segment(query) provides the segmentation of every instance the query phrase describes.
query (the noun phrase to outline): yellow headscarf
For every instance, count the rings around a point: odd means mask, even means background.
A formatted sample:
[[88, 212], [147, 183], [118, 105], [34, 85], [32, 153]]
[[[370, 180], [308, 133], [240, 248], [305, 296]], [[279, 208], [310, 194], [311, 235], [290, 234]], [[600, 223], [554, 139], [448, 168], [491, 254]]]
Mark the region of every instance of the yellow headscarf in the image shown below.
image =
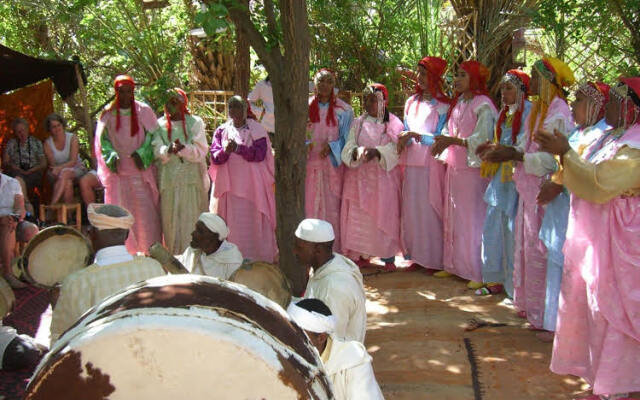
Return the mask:
[[559, 59], [551, 57], [546, 57], [534, 63], [533, 68], [539, 75], [542, 79], [539, 80], [540, 84], [539, 97], [533, 104], [529, 119], [529, 132], [533, 135], [537, 120], [544, 121], [548, 110], [549, 105], [556, 96], [566, 100], [566, 96], [562, 87], [568, 87], [574, 84], [575, 80], [574, 74], [568, 65]]

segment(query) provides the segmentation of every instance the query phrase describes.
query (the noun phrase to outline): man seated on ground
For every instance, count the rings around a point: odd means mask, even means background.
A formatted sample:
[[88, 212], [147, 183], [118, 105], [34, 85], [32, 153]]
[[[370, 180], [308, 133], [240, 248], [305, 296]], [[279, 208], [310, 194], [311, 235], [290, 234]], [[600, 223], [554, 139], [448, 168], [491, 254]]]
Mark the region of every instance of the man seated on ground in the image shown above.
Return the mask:
[[51, 343], [55, 342], [63, 332], [71, 326], [82, 314], [105, 298], [134, 283], [165, 274], [161, 265], [154, 259], [142, 256], [133, 256], [126, 250], [125, 243], [134, 220], [130, 212], [119, 206], [108, 204], [93, 204], [88, 205], [87, 213], [91, 228], [89, 234], [95, 253], [94, 264], [77, 271], [66, 277], [62, 283], [58, 300], [53, 311], [51, 326]]
[[336, 336], [350, 340], [364, 341], [366, 329], [366, 320], [365, 297], [362, 275], [354, 262], [342, 255], [332, 252], [333, 244], [335, 237], [332, 225], [326, 221], [315, 219], [304, 219], [298, 226], [295, 232], [295, 241], [294, 252], [298, 261], [304, 268], [313, 270], [313, 275], [309, 278], [305, 292], [304, 297], [320, 299], [331, 309], [336, 318]]
[[22, 334], [20, 336], [14, 328], [0, 325], [0, 370], [7, 371], [17, 370], [27, 368], [33, 369], [47, 350], [45, 346], [38, 345], [32, 337]]
[[9, 176], [2, 173], [0, 168], [0, 261], [2, 265], [1, 274], [14, 289], [26, 286], [16, 279], [11, 272], [11, 262], [15, 255], [16, 241], [26, 243], [37, 234], [38, 230], [37, 226], [24, 220], [26, 212], [24, 205], [24, 199], [21, 187], [17, 180]]
[[291, 303], [287, 311], [296, 324], [303, 329], [319, 353], [326, 373], [332, 384], [333, 392], [336, 400], [361, 400], [380, 399], [384, 398], [375, 377], [371, 363], [372, 358], [368, 353], [363, 344], [357, 341], [346, 341], [341, 339], [333, 334], [336, 326], [336, 320], [327, 305], [318, 299], [308, 298], [295, 303]]
[[223, 279], [228, 279], [242, 264], [243, 258], [241, 253], [236, 245], [227, 241], [226, 240], [229, 230], [223, 218], [214, 213], [204, 212], [199, 217], [194, 230], [191, 235], [192, 241], [183, 254], [176, 257], [191, 273], [211, 276]]

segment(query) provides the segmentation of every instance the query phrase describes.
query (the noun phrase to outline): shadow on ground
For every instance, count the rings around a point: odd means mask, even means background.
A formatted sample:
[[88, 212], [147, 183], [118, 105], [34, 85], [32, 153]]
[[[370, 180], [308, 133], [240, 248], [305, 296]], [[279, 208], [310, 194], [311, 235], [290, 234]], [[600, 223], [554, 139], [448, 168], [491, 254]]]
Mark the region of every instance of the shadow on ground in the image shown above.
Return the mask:
[[[466, 288], [465, 282], [457, 278], [437, 278], [418, 272], [375, 273], [375, 269], [364, 269], [368, 319], [365, 344], [374, 359], [374, 369], [386, 399], [434, 399], [443, 400], [498, 399], [530, 400], [550, 399], [567, 400], [584, 393], [587, 387], [583, 381], [575, 377], [555, 375], [549, 369], [552, 344], [539, 341], [535, 336], [535, 332], [528, 329], [526, 321], [518, 317], [503, 295], [478, 297]], [[479, 387], [474, 390], [471, 365], [464, 341], [465, 337], [470, 341], [478, 373], [476, 377]], [[505, 325], [495, 327], [487, 326], [468, 332], [464, 330], [471, 319]]]

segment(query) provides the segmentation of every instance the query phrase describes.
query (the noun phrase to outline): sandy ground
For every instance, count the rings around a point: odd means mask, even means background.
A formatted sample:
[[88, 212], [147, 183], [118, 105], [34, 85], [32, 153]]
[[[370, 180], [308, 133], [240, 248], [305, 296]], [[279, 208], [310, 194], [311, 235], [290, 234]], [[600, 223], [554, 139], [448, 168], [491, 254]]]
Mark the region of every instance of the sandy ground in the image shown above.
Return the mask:
[[[544, 399], [572, 399], [588, 393], [585, 382], [575, 377], [554, 375], [549, 369], [552, 343], [542, 343], [528, 327], [527, 321], [519, 318], [508, 300], [503, 295], [478, 297], [465, 287], [465, 281], [455, 278], [437, 278], [418, 272], [376, 273], [376, 269], [363, 269], [367, 298], [368, 327], [365, 344], [373, 358], [374, 369], [386, 399], [440, 399], [444, 400], [495, 399], [539, 400]], [[472, 318], [506, 326], [486, 326], [467, 333], [464, 329]], [[474, 390], [472, 375], [472, 363], [469, 359], [469, 352], [476, 365], [478, 387]], [[464, 344], [467, 337], [469, 345]]]

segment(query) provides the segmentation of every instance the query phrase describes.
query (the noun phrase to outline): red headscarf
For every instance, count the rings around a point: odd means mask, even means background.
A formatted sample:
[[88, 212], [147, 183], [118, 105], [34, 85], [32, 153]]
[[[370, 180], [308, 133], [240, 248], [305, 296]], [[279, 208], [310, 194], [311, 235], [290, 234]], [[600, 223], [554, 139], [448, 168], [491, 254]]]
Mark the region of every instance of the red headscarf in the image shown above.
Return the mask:
[[[520, 131], [522, 123], [522, 116], [524, 109], [525, 100], [528, 96], [530, 78], [528, 74], [520, 70], [514, 69], [506, 71], [505, 78], [515, 78], [519, 83], [519, 88], [523, 93], [521, 100], [512, 122], [512, 144], [516, 144], [517, 137]], [[502, 125], [506, 119], [507, 113], [509, 108], [508, 105], [503, 105], [498, 120], [496, 127], [496, 134], [497, 142], [500, 142], [502, 131]]]
[[[328, 126], [336, 126], [337, 124], [335, 114], [335, 107], [342, 108], [342, 107], [337, 106], [337, 102], [333, 89], [330, 94], [329, 102], [329, 106], [325, 121]], [[309, 107], [309, 118], [310, 122], [315, 123], [320, 122], [319, 111], [319, 101], [316, 93]], [[314, 82], [316, 85], [321, 77], [325, 75], [330, 75], [332, 78], [335, 87], [336, 80], [335, 75], [331, 70], [325, 68], [321, 68], [316, 74], [314, 78]]]
[[[115, 107], [116, 113], [116, 130], [120, 129], [121, 124], [120, 117], [120, 111], [118, 88], [125, 85], [129, 85], [133, 88], [135, 88], [135, 83], [132, 77], [125, 75], [119, 75], [114, 79], [115, 100], [109, 108], [109, 110], [113, 110]], [[133, 96], [131, 106], [131, 136], [134, 136], [139, 131], [139, 127], [136, 109], [135, 104], [135, 99]]]
[[[443, 84], [442, 76], [446, 70], [447, 66], [447, 62], [443, 58], [428, 56], [418, 62], [418, 65], [424, 67], [427, 72], [427, 79], [429, 90], [431, 97], [448, 104], [452, 101], [444, 93], [442, 88]], [[415, 94], [417, 94], [418, 101], [422, 100], [423, 90], [416, 82], [415, 89]], [[418, 113], [418, 104], [414, 112]], [[409, 103], [407, 109], [408, 110], [412, 103]]]
[[378, 83], [374, 83], [369, 86], [375, 91], [382, 91], [385, 104], [385, 106], [387, 106], [389, 101], [388, 95], [388, 91], [385, 85]]
[[[479, 62], [474, 60], [469, 60], [461, 63], [459, 68], [465, 71], [469, 76], [469, 88], [473, 95], [483, 95], [488, 96], [488, 91], [486, 85], [490, 72], [486, 66]], [[447, 118], [449, 118], [453, 109], [457, 103], [458, 99], [462, 93], [457, 93], [453, 100], [450, 108], [449, 109]]]
[[[187, 135], [186, 124], [186, 120], [185, 115], [190, 114], [188, 107], [188, 97], [185, 91], [179, 88], [175, 88], [168, 91], [173, 95], [178, 94], [182, 99], [181, 105], [179, 110], [182, 122], [183, 128], [183, 132], [186, 139]], [[170, 114], [165, 104], [164, 110], [168, 140], [171, 142], [172, 140], [172, 127]]]

